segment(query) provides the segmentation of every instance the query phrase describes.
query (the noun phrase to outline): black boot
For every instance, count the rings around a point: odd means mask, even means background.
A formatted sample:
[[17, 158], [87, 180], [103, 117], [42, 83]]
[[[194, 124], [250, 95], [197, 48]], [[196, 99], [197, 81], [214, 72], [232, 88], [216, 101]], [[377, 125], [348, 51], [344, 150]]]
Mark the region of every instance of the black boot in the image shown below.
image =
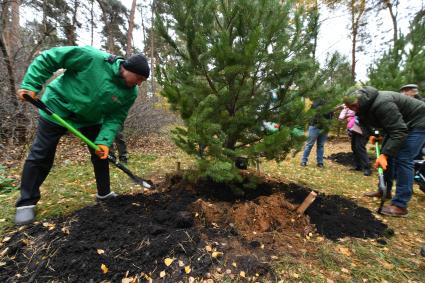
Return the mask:
[[371, 172], [370, 168], [366, 168], [364, 171], [363, 175], [366, 176], [371, 176]]

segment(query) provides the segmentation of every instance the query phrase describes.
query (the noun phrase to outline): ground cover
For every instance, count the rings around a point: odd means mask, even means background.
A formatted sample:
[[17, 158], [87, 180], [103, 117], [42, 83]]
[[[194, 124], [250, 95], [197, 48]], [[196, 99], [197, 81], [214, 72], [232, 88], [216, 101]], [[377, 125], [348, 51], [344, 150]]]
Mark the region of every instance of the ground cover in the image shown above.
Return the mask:
[[[0, 277], [1, 282], [42, 282], [51, 281], [72, 282], [105, 281], [120, 282], [124, 277], [129, 283], [136, 280], [172, 282], [196, 280], [212, 280], [216, 282], [314, 282], [419, 282], [425, 275], [423, 259], [418, 256], [419, 247], [424, 243], [424, 217], [423, 208], [424, 194], [419, 191], [413, 198], [408, 219], [383, 218], [375, 213], [379, 201], [361, 198], [363, 191], [376, 188], [376, 176], [366, 177], [329, 159], [323, 169], [316, 168], [313, 161], [305, 168], [300, 167], [297, 156], [281, 163], [263, 162], [260, 167], [260, 172], [248, 171], [246, 176], [255, 176], [260, 180], [260, 185], [243, 196], [235, 197], [228, 186], [207, 181], [189, 182], [175, 172], [175, 162], [181, 162], [183, 170], [190, 169], [191, 160], [176, 150], [160, 150], [165, 141], [153, 142], [155, 149], [132, 155], [129, 167], [136, 168], [137, 174], [150, 175], [158, 185], [157, 190], [143, 192], [118, 171], [112, 171], [112, 182], [115, 190], [122, 194], [116, 201], [96, 204], [93, 200], [94, 186], [89, 165], [81, 153], [81, 160], [69, 160], [59, 153], [57, 165], [43, 187], [43, 198], [39, 210], [38, 223], [17, 230], [10, 225], [14, 192], [2, 196], [5, 204], [0, 215], [2, 230]], [[289, 207], [299, 204], [311, 190], [318, 192], [318, 197], [303, 217], [299, 216]], [[347, 143], [333, 142], [327, 147], [328, 155], [347, 152]]]

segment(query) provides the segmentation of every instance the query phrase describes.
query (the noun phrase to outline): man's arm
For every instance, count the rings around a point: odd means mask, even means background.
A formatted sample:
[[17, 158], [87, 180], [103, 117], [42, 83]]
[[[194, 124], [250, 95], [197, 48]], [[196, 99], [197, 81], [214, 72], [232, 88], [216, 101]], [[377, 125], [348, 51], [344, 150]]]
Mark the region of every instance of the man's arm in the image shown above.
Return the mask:
[[128, 112], [135, 100], [135, 98], [126, 104], [121, 107], [118, 111], [111, 113], [105, 117], [100, 131], [95, 141], [96, 144], [102, 144], [106, 145], [110, 147], [112, 144], [117, 134], [122, 127], [128, 114]]
[[91, 59], [84, 47], [72, 46], [68, 46], [64, 47], [57, 47], [44, 51], [38, 56], [33, 61], [28, 68], [20, 87], [22, 89], [29, 90], [38, 93], [42, 88], [44, 83], [59, 69], [64, 69], [77, 71], [83, 69], [88, 64]]
[[408, 128], [397, 106], [394, 102], [386, 102], [384, 107], [379, 107], [376, 112], [376, 115], [380, 122], [386, 134], [386, 139], [382, 149], [381, 153], [390, 156], [396, 156], [403, 142], [408, 134]]

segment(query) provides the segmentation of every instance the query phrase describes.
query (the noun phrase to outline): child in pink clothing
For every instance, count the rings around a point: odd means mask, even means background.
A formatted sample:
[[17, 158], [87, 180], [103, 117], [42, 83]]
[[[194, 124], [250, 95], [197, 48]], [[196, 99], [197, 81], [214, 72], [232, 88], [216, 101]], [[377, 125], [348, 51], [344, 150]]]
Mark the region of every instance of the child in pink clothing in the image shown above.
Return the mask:
[[361, 134], [362, 134], [362, 131], [360, 127], [356, 121], [356, 114], [355, 112], [344, 105], [344, 107], [339, 116], [339, 120], [343, 120], [346, 119], [347, 121], [347, 130], [351, 132], [355, 132]]
[[339, 120], [347, 120], [347, 129], [349, 134], [351, 138], [351, 147], [353, 152], [356, 165], [355, 170], [359, 171], [364, 170], [364, 175], [368, 176], [371, 174], [369, 162], [369, 158], [366, 151], [367, 137], [365, 137], [356, 117], [356, 113], [348, 108], [344, 104], [344, 107], [339, 116]]

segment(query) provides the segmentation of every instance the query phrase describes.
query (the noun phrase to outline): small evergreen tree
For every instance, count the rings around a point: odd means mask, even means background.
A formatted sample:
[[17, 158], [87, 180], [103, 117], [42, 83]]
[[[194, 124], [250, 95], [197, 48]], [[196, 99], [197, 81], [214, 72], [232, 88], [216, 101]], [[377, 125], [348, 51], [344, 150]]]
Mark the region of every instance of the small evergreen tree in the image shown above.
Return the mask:
[[[312, 115], [305, 111], [304, 99], [329, 96], [332, 89], [325, 73], [318, 72], [320, 66], [313, 60], [314, 40], [310, 22], [316, 16], [304, 11], [303, 6], [292, 1], [264, 0], [231, 0], [227, 1], [211, 0], [186, 0], [180, 1], [164, 0], [162, 12], [157, 15], [156, 27], [162, 38], [172, 47], [161, 67], [158, 76], [163, 89], [161, 94], [167, 98], [174, 110], [179, 111], [186, 127], [176, 128], [174, 138], [178, 146], [188, 153], [197, 156], [199, 168], [202, 175], [211, 177], [217, 181], [230, 181], [239, 179], [238, 169], [234, 165], [234, 161], [242, 155], [250, 160], [260, 157], [281, 160], [294, 147], [298, 146], [305, 139], [301, 134], [306, 121]], [[278, 131], [271, 133], [264, 126], [266, 122], [273, 122], [280, 126]]]

